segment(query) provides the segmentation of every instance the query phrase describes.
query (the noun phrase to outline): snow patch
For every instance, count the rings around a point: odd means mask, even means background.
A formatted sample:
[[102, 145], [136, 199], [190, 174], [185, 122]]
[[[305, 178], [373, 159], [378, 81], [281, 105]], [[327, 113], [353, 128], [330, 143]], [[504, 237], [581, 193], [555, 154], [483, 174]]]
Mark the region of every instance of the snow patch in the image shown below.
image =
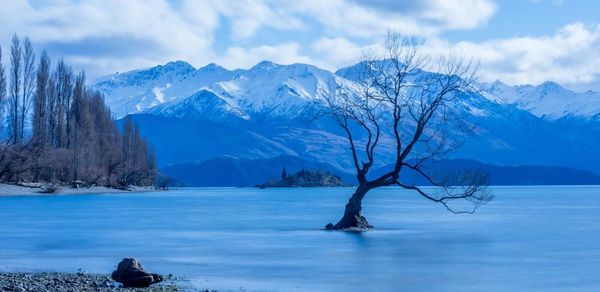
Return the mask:
[[[164, 94], [161, 89], [162, 88], [156, 87], [155, 86], [152, 90], [152, 91], [154, 94], [157, 101], [162, 104], [163, 103], [165, 102], [164, 95]], [[168, 85], [167, 88], [169, 87]]]

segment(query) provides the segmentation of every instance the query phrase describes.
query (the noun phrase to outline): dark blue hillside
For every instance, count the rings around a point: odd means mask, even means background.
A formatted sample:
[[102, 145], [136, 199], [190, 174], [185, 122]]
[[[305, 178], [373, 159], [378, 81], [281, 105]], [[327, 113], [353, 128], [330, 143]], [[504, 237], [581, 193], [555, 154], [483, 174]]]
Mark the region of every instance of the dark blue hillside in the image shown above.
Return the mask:
[[[529, 165], [517, 166], [500, 166], [487, 164], [472, 160], [460, 159], [454, 159], [450, 160], [441, 160], [430, 163], [424, 166], [430, 171], [427, 173], [435, 173], [439, 178], [448, 177], [453, 177], [453, 173], [458, 173], [466, 171], [484, 171], [488, 176], [488, 183], [491, 185], [503, 186], [501, 185], [600, 185], [600, 175], [592, 172], [583, 170], [566, 167], [548, 166], [533, 166]], [[412, 183], [419, 185], [431, 185], [428, 181], [410, 169], [405, 169], [401, 175], [401, 181]], [[391, 169], [394, 166], [390, 165], [378, 169], [374, 171], [372, 176], [384, 174], [387, 169]]]
[[296, 157], [284, 155], [267, 159], [242, 159], [225, 156], [216, 158], [201, 162], [195, 162], [176, 164], [165, 167], [161, 170], [173, 180], [186, 186], [208, 186], [231, 187], [242, 187], [253, 186], [264, 183], [270, 179], [279, 179], [283, 168], [285, 167], [288, 173], [293, 173], [301, 169], [327, 171], [340, 176], [345, 182], [352, 182], [354, 178], [350, 175], [342, 172], [326, 164], [306, 160]]

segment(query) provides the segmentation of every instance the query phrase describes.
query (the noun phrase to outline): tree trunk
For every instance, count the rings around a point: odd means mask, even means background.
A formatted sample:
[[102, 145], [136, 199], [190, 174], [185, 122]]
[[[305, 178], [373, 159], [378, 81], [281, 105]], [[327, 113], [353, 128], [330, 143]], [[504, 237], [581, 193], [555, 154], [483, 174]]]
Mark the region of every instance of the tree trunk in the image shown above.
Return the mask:
[[363, 199], [366, 194], [371, 188], [366, 185], [359, 185], [351, 197], [346, 205], [344, 214], [340, 221], [336, 224], [329, 223], [324, 227], [328, 230], [342, 230], [346, 229], [355, 230], [364, 230], [373, 229], [374, 227], [367, 222], [366, 218], [361, 215], [361, 210], [362, 208], [361, 203]]

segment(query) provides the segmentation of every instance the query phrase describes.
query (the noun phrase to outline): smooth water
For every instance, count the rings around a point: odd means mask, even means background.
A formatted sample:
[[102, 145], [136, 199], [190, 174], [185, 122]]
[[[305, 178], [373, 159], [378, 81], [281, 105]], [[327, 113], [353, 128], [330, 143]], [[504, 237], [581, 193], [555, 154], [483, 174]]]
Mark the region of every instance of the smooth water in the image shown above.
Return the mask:
[[567, 186], [561, 187], [493, 187], [496, 199], [473, 215], [455, 215], [411, 192], [392, 188], [372, 191], [364, 203], [364, 214], [377, 230], [363, 233], [328, 232], [321, 229], [327, 222], [338, 220], [351, 189], [253, 189], [213, 188], [185, 189], [166, 192], [99, 195], [0, 197], [0, 271], [75, 271], [80, 267], [91, 272], [110, 273], [122, 257], [139, 257], [147, 269], [160, 273], [185, 275], [195, 287], [226, 290], [263, 291], [399, 291], [600, 291], [600, 187]]

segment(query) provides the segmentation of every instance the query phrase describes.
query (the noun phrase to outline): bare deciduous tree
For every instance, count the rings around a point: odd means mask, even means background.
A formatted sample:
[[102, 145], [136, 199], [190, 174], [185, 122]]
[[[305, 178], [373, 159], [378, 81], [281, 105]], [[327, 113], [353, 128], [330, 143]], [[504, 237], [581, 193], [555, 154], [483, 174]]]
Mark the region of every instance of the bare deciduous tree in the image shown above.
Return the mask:
[[2, 140], [4, 128], [5, 111], [6, 99], [6, 84], [7, 86], [6, 79], [6, 74], [4, 66], [2, 62], [2, 50], [0, 46], [0, 143]]
[[43, 51], [37, 68], [36, 89], [34, 102], [33, 129], [33, 133], [32, 137], [33, 143], [36, 148], [44, 148], [48, 141], [47, 128], [47, 123], [48, 119], [47, 114], [47, 107], [49, 91], [50, 67], [50, 59], [45, 51]]
[[[345, 207], [344, 214], [337, 224], [328, 224], [325, 228], [334, 230], [351, 228], [368, 229], [373, 228], [361, 214], [363, 198], [371, 189], [386, 186], [396, 186], [415, 191], [428, 200], [441, 204], [450, 211], [456, 213], [473, 213], [476, 208], [492, 199], [492, 195], [485, 190], [486, 176], [479, 173], [467, 173], [451, 177], [439, 177], [427, 167], [427, 162], [440, 157], [457, 146], [448, 136], [461, 124], [452, 107], [457, 97], [462, 92], [472, 90], [475, 69], [471, 63], [457, 57], [443, 58], [434, 63], [420, 53], [418, 43], [412, 39], [404, 38], [395, 33], [388, 33], [382, 52], [368, 53], [351, 78], [354, 82], [340, 86], [335, 95], [327, 99], [331, 115], [347, 135], [358, 185]], [[391, 165], [382, 175], [373, 178], [368, 175], [376, 163], [379, 148], [384, 138], [392, 144], [394, 154], [392, 161], [382, 161]], [[433, 187], [424, 188], [403, 180], [400, 173], [410, 171], [424, 177]], [[466, 202], [469, 206], [455, 206], [453, 202]]]
[[45, 112], [46, 110], [46, 127], [47, 125], [46, 133], [47, 137], [46, 138], [48, 144], [54, 146], [58, 144], [56, 142], [57, 140], [56, 134], [57, 132], [56, 128], [57, 124], [57, 112], [56, 81], [55, 74], [51, 74], [48, 80], [46, 107]]
[[22, 50], [19, 39], [15, 34], [12, 39], [10, 64], [11, 64], [10, 76], [9, 105], [9, 128], [11, 140], [13, 144], [19, 143], [19, 136], [20, 132], [19, 128], [20, 124], [19, 118], [20, 100], [22, 81]]
[[28, 118], [31, 101], [33, 94], [35, 90], [36, 81], [35, 66], [35, 55], [33, 51], [33, 47], [30, 39], [26, 37], [23, 42], [23, 50], [22, 55], [23, 65], [22, 63], [23, 69], [22, 94], [21, 98], [19, 114], [20, 114], [19, 137], [19, 141], [24, 141], [24, 136], [25, 122]]
[[73, 92], [73, 72], [70, 66], [69, 67], [61, 58], [58, 62], [55, 73], [56, 88], [55, 93], [56, 96], [54, 106], [55, 131], [56, 145], [59, 147], [68, 147], [69, 142], [68, 140], [70, 132], [70, 121], [68, 117], [71, 105]]
[[[131, 184], [140, 185], [153, 185], [156, 175], [156, 166], [154, 153], [140, 134], [139, 128], [129, 120], [122, 136], [116, 125], [101, 93], [90, 89], [86, 85], [84, 72], [76, 76], [71, 68], [61, 59], [51, 74], [50, 60], [45, 51], [41, 55], [37, 68], [34, 63], [35, 56], [31, 42], [26, 37], [22, 43], [16, 35], [12, 38], [10, 78], [9, 88], [8, 137], [4, 145], [0, 145], [0, 182], [45, 182], [69, 184], [80, 180], [75, 184], [104, 185], [126, 187]], [[2, 54], [0, 49], [0, 119], [0, 137], [2, 137], [4, 102], [6, 95], [6, 78], [1, 60]], [[24, 128], [31, 117], [32, 131], [31, 141], [27, 141]], [[32, 99], [34, 114], [30, 114]]]
[[2, 144], [0, 147], [0, 181], [12, 181], [17, 182], [23, 179], [23, 174], [28, 172], [31, 166], [30, 161], [30, 153], [28, 153], [25, 145], [21, 144]]
[[[2, 52], [0, 47], [0, 143], [0, 180], [9, 178], [12, 179], [26, 171], [29, 166], [27, 156], [22, 154], [24, 147], [21, 145], [9, 145], [13, 138], [13, 132], [11, 132], [9, 137], [7, 137], [5, 141], [2, 141], [4, 128], [7, 93], [7, 87], [5, 67], [2, 62]], [[10, 125], [9, 131], [14, 126], [13, 122], [17, 120], [12, 117], [14, 106], [12, 96], [10, 102], [10, 109], [8, 121]], [[11, 95], [15, 85], [11, 83]], [[11, 77], [13, 72], [11, 70]]]
[[133, 121], [130, 116], [125, 118], [122, 143], [122, 166], [120, 178], [121, 182], [119, 183], [126, 185], [136, 184], [143, 185], [153, 182], [156, 175], [156, 168], [154, 160], [154, 152], [148, 149], [148, 144], [146, 140], [141, 138], [140, 129]]

